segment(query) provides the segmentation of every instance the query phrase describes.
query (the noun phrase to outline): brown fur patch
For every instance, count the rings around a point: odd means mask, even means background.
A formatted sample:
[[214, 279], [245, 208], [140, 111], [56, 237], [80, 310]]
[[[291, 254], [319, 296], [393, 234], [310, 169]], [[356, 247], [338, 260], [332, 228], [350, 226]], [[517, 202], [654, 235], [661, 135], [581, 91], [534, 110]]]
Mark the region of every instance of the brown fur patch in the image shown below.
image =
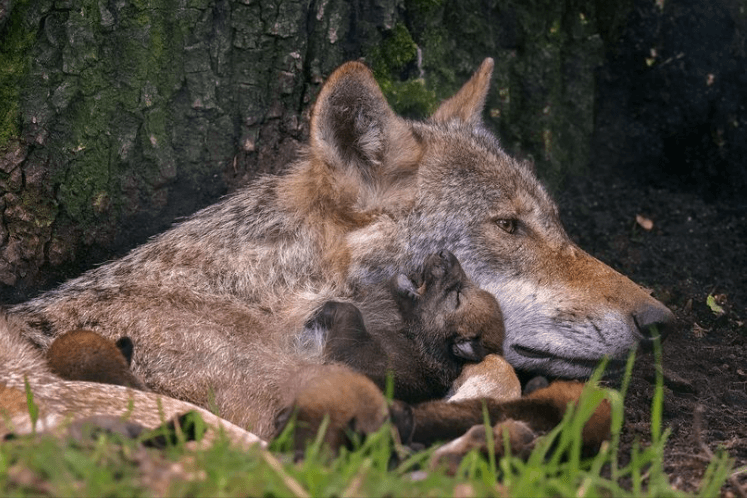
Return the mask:
[[59, 336], [52, 344], [46, 354], [51, 371], [63, 379], [96, 382], [126, 386], [142, 390], [147, 390], [140, 380], [134, 376], [123, 353], [111, 341], [92, 331], [86, 330], [74, 330]]
[[[293, 390], [299, 392], [288, 409], [295, 412], [296, 421], [295, 436], [296, 450], [303, 450], [306, 443], [314, 439], [324, 419], [328, 418], [328, 425], [323, 439], [334, 450], [348, 444], [348, 431], [363, 435], [370, 434], [379, 428], [389, 416], [387, 404], [383, 395], [373, 382], [364, 376], [340, 365], [330, 365], [323, 368], [305, 368], [294, 381]], [[277, 429], [279, 432], [292, 413], [288, 412], [281, 415], [282, 423]]]
[[5, 417], [9, 418], [28, 411], [27, 398], [25, 392], [19, 389], [7, 386], [7, 385], [0, 383], [0, 418]]

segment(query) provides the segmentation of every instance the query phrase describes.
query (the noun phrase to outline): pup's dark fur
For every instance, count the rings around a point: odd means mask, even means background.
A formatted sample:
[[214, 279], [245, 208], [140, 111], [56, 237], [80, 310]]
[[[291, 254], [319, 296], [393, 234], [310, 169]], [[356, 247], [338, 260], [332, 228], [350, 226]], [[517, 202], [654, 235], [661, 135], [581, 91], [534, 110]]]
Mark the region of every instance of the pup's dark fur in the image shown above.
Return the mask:
[[393, 375], [395, 398], [411, 403], [444, 397], [461, 371], [466, 362], [479, 362], [488, 354], [501, 354], [504, 335], [503, 324], [499, 306], [492, 295], [479, 289], [467, 278], [455, 256], [450, 252], [445, 250], [427, 257], [422, 272], [413, 279], [401, 274], [396, 275], [388, 285], [401, 313], [403, 327], [391, 331], [377, 330], [375, 336], [366, 329], [363, 316], [356, 306], [348, 303], [327, 302], [315, 319], [316, 324], [327, 328], [324, 356], [328, 359], [344, 363], [373, 380], [380, 388], [385, 389], [388, 372]]

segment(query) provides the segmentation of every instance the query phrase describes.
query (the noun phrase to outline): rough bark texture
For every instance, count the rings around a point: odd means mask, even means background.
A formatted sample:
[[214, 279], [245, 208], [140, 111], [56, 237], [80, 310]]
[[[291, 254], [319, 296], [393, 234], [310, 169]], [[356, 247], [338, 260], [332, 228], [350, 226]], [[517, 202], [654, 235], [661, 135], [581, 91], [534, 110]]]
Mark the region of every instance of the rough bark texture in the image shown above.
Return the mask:
[[[694, 74], [680, 64], [678, 40], [690, 35], [687, 20], [699, 19], [713, 5], [705, 0], [642, 1], [544, 0], [0, 0], [0, 302], [13, 302], [97, 262], [116, 256], [260, 173], [281, 171], [307, 136], [308, 110], [323, 79], [344, 60], [363, 57], [371, 66], [396, 111], [421, 118], [461, 85], [486, 55], [497, 59], [486, 117], [512, 153], [533, 158], [541, 175], [552, 183], [586, 168], [590, 156], [624, 168], [639, 160], [671, 167], [668, 144], [684, 140], [698, 149], [688, 132], [697, 134], [707, 152], [693, 169], [693, 178], [744, 163], [744, 96], [737, 89], [744, 76], [744, 2], [725, 0], [715, 3], [720, 38], [702, 47], [692, 40], [693, 60], [706, 61], [719, 46], [725, 78], [719, 72], [712, 86], [700, 64]], [[703, 98], [689, 105], [686, 91], [681, 96], [679, 120], [661, 116], [676, 88], [696, 88]], [[728, 88], [730, 97], [715, 97], [715, 88]], [[641, 32], [640, 24], [658, 26], [656, 33]], [[648, 64], [651, 45], [659, 48], [652, 64]], [[599, 108], [601, 128], [595, 129], [595, 108]]]

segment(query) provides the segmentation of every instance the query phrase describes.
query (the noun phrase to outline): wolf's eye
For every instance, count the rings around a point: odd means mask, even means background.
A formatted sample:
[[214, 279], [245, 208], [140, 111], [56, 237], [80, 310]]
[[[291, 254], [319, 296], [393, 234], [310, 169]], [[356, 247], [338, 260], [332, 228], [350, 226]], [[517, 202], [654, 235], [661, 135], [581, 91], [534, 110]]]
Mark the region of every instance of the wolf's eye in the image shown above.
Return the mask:
[[515, 219], [496, 219], [495, 222], [497, 226], [506, 232], [510, 234], [514, 233], [516, 230], [517, 223]]

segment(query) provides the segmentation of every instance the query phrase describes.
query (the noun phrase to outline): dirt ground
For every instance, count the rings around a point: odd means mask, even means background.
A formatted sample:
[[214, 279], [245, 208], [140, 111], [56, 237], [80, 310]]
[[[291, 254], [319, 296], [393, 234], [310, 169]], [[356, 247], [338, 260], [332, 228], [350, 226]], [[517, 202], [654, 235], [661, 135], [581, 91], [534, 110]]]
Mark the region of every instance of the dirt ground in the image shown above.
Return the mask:
[[[701, 442], [714, 452], [721, 446], [735, 459], [736, 469], [747, 465], [747, 260], [747, 199], [727, 198], [706, 202], [694, 192], [672, 191], [599, 171], [584, 178], [570, 179], [557, 198], [567, 231], [581, 247], [649, 289], [675, 312], [677, 321], [663, 344], [663, 361], [665, 381], [664, 424], [671, 428], [665, 459], [665, 469], [670, 475], [670, 482], [679, 489], [693, 491], [697, 486], [708, 461]], [[639, 354], [626, 402], [626, 415], [621, 456], [629, 453], [634, 440], [649, 441], [649, 422], [654, 379], [653, 354]], [[653, 227], [646, 231], [636, 220], [637, 214], [653, 222]], [[716, 313], [706, 304], [709, 293], [724, 312]], [[735, 478], [747, 494], [747, 473], [743, 472]], [[735, 479], [723, 491], [745, 496], [734, 489]], [[699, 423], [694, 415], [701, 409], [703, 414]]]

